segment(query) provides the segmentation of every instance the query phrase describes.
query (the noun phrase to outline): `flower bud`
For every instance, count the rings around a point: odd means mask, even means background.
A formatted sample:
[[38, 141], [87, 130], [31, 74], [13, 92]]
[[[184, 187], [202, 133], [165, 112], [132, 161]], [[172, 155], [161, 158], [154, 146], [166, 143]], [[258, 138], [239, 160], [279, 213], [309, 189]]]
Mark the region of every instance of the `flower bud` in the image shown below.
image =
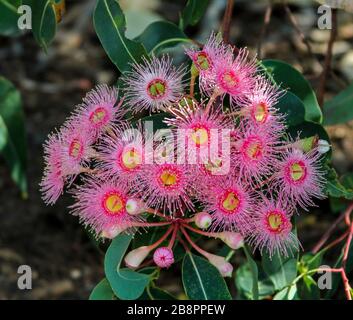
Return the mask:
[[196, 226], [202, 229], [206, 229], [211, 225], [212, 221], [212, 217], [209, 213], [205, 212], [200, 212], [196, 214], [195, 215], [195, 222]]
[[308, 152], [315, 148], [318, 144], [319, 139], [318, 135], [317, 135], [301, 139], [295, 142], [296, 147], [305, 152]]
[[174, 262], [174, 256], [173, 252], [170, 248], [166, 247], [160, 247], [154, 251], [153, 259], [156, 265], [162, 268], [169, 268]]
[[321, 139], [318, 141], [317, 148], [318, 152], [321, 154], [327, 153], [330, 149], [330, 145], [328, 141]]
[[127, 266], [130, 268], [134, 269], [138, 267], [144, 260], [147, 257], [151, 250], [149, 246], [142, 246], [138, 248], [131, 251], [126, 255], [124, 260]]
[[224, 257], [219, 256], [211, 254], [210, 253], [208, 257], [209, 262], [217, 268], [222, 276], [225, 277], [232, 277], [233, 267], [229, 262], [228, 263]]
[[224, 231], [225, 232], [221, 232], [218, 238], [220, 239], [230, 247], [230, 248], [235, 250], [238, 249], [243, 246], [244, 242], [244, 240], [241, 234], [236, 232]]
[[126, 203], [126, 211], [127, 211], [129, 215], [138, 215], [144, 212], [146, 208], [144, 202], [138, 199], [130, 198], [132, 199], [128, 199]]

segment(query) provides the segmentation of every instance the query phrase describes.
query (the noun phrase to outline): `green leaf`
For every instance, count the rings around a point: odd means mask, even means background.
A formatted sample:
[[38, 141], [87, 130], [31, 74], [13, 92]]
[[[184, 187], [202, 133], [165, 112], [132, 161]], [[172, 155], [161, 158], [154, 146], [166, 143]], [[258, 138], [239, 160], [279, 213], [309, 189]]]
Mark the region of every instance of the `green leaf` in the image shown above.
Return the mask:
[[[242, 298], [250, 299], [254, 300], [253, 285], [253, 274], [250, 267], [249, 262], [245, 263], [237, 269], [235, 277], [235, 283], [236, 287]], [[275, 291], [274, 287], [272, 283], [268, 278], [264, 279], [259, 279], [257, 283], [258, 288], [259, 300], [264, 298], [273, 295]]]
[[181, 42], [191, 42], [182, 30], [181, 30], [174, 24], [170, 22], [166, 21], [156, 21], [158, 22], [151, 23], [135, 40], [142, 43], [146, 49], [150, 53], [157, 53], [166, 48], [174, 46]]
[[353, 107], [352, 109], [353, 101], [353, 81], [347, 88], [342, 91], [332, 99], [326, 102], [323, 107], [324, 117], [324, 125], [333, 125], [341, 123], [344, 123], [353, 119]]
[[288, 64], [284, 62], [277, 60], [264, 60], [262, 64], [275, 82], [283, 88], [288, 90], [293, 93], [297, 96], [303, 101], [305, 108], [305, 119], [312, 122], [322, 123], [322, 113], [314, 92], [307, 80], [304, 78], [300, 72]]
[[146, 289], [143, 294], [139, 299], [140, 300], [177, 300], [175, 297], [168, 292], [164, 290], [157, 287], [151, 287], [148, 291], [146, 287]]
[[27, 196], [26, 163], [27, 162], [26, 149], [24, 118], [24, 114], [22, 108], [22, 103], [20, 94], [13, 84], [4, 78], [0, 76], [0, 153], [2, 154], [11, 170], [11, 177], [19, 187], [24, 197]]
[[131, 67], [131, 63], [140, 62], [143, 55], [147, 57], [146, 51], [142, 44], [125, 37], [126, 24], [125, 17], [117, 0], [98, 0], [95, 8], [93, 17], [94, 25], [97, 35], [103, 47], [111, 60], [121, 72], [128, 71]]
[[287, 287], [278, 292], [273, 298], [273, 300], [292, 300], [296, 298], [297, 292], [297, 287], [296, 285], [292, 285], [292, 286]]
[[351, 200], [353, 199], [353, 190], [349, 188], [346, 188], [340, 181], [336, 172], [333, 168], [329, 167], [327, 167], [326, 181], [327, 181], [325, 189], [325, 193], [335, 198], [343, 198]]
[[308, 300], [319, 300], [320, 298], [320, 291], [315, 280], [309, 275], [305, 275], [299, 282], [297, 286], [298, 290], [298, 293], [301, 299]]
[[132, 235], [122, 234], [114, 238], [106, 253], [104, 262], [105, 272], [107, 278], [116, 296], [121, 299], [130, 300], [137, 299], [143, 292], [150, 281], [150, 275], [136, 272], [126, 268], [121, 269], [120, 267], [124, 256], [128, 248], [132, 238]]
[[19, 33], [20, 31], [18, 27], [18, 20], [20, 16], [17, 11], [18, 7], [21, 3], [21, 1], [17, 0], [0, 0], [0, 35], [7, 36], [15, 35]]
[[107, 279], [105, 278], [98, 283], [92, 291], [89, 297], [89, 300], [113, 300], [115, 297], [111, 287]]
[[190, 299], [197, 300], [231, 300], [231, 296], [224, 280], [217, 269], [205, 259], [193, 254], [189, 252], [184, 256], [182, 267], [182, 278], [183, 284], [186, 294]]
[[193, 26], [197, 24], [204, 14], [207, 8], [208, 4], [208, 0], [188, 0], [188, 1], [185, 7], [182, 12], [179, 23], [179, 27], [183, 30], [189, 25]]
[[252, 299], [254, 300], [258, 300], [259, 298], [258, 276], [258, 270], [256, 262], [253, 260], [251, 255], [247, 247], [245, 245], [244, 248], [243, 246], [244, 250], [251, 272], [252, 280]]
[[273, 255], [271, 260], [268, 254], [263, 254], [262, 259], [262, 265], [265, 272], [269, 277], [273, 284], [276, 290], [281, 290], [285, 287], [291, 284], [297, 275], [297, 260], [294, 258], [286, 258], [282, 256], [278, 254]]
[[304, 122], [305, 112], [305, 107], [302, 101], [294, 94], [288, 91], [279, 99], [279, 100], [277, 104], [275, 106], [279, 111], [281, 113], [285, 115], [286, 117], [286, 124], [289, 126], [294, 126]]
[[55, 11], [52, 4], [51, 0], [24, 0], [24, 3], [30, 6], [32, 10], [32, 31], [35, 39], [40, 46], [45, 50], [54, 38], [56, 31], [56, 22]]
[[341, 176], [340, 180], [343, 186], [346, 188], [347, 192], [353, 193], [353, 174], [351, 171], [350, 173], [346, 173]]

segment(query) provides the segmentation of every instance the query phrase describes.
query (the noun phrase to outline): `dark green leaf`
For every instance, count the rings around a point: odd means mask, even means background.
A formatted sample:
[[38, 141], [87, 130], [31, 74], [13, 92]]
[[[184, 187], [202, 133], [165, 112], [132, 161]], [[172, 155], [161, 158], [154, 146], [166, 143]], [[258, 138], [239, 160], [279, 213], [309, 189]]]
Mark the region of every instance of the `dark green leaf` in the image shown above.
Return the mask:
[[124, 14], [119, 5], [117, 0], [98, 0], [94, 13], [94, 26], [99, 39], [108, 56], [121, 72], [129, 70], [131, 67], [131, 63], [141, 62], [142, 56], [147, 56], [146, 51], [142, 44], [127, 38], [125, 36], [126, 23]]
[[27, 194], [27, 184], [25, 172], [26, 168], [26, 144], [25, 137], [24, 116], [22, 108], [22, 103], [20, 94], [13, 85], [9, 81], [2, 77], [0, 77], [0, 152], [4, 157], [8, 164], [11, 170], [11, 175], [13, 179], [17, 184], [22, 192], [25, 198]]
[[252, 281], [252, 299], [254, 300], [258, 300], [259, 298], [258, 276], [258, 270], [256, 262], [253, 259], [247, 247], [245, 245], [244, 247], [244, 251], [251, 271]]
[[309, 121], [313, 121], [318, 123], [322, 123], [322, 113], [314, 92], [310, 85], [300, 72], [288, 64], [284, 62], [276, 60], [265, 60], [261, 63], [265, 66], [267, 72], [270, 74], [274, 81], [284, 89], [287, 89], [293, 93], [297, 96], [303, 101], [305, 108], [305, 119]]
[[33, 34], [38, 44], [45, 50], [54, 38], [56, 31], [56, 22], [55, 11], [52, 4], [51, 0], [24, 0], [24, 2], [30, 6], [32, 10], [32, 28]]
[[139, 299], [140, 300], [176, 300], [176, 298], [172, 295], [166, 291], [157, 287], [151, 287], [148, 291], [146, 287], [146, 289], [143, 294]]
[[320, 291], [315, 280], [309, 275], [305, 275], [299, 282], [297, 286], [298, 288], [298, 293], [301, 299], [306, 300], [319, 300], [320, 298]]
[[104, 278], [98, 283], [92, 291], [89, 297], [89, 300], [112, 300], [115, 298], [114, 293], [112, 290], [108, 281], [106, 278]]
[[288, 126], [292, 126], [297, 125], [303, 122], [304, 122], [305, 112], [305, 107], [302, 101], [294, 94], [288, 91], [279, 99], [279, 100], [277, 104], [275, 106], [279, 111], [281, 113], [286, 115], [286, 123]]
[[338, 178], [336, 171], [333, 168], [327, 167], [326, 181], [327, 181], [325, 189], [325, 193], [331, 196], [332, 197], [338, 198], [342, 198], [342, 197], [350, 200], [353, 199], [353, 191], [349, 187], [348, 189], [342, 184]]
[[190, 299], [197, 300], [230, 300], [231, 296], [227, 287], [225, 281], [216, 268], [206, 260], [189, 252], [185, 255], [182, 266], [182, 278], [183, 284], [186, 294]]
[[161, 50], [170, 47], [174, 46], [181, 42], [190, 42], [191, 40], [187, 38], [183, 31], [180, 30], [177, 26], [170, 22], [166, 21], [156, 21], [158, 22], [151, 23], [135, 40], [142, 43], [146, 49], [150, 53], [157, 53]]
[[268, 254], [263, 254], [262, 259], [262, 265], [264, 270], [271, 280], [276, 290], [280, 290], [289, 285], [290, 285], [297, 275], [297, 260], [294, 258], [287, 258], [282, 256], [278, 254], [273, 255], [271, 260]]
[[332, 99], [326, 102], [323, 107], [324, 115], [324, 125], [332, 125], [342, 123], [344, 123], [353, 119], [353, 83], [351, 83], [346, 89], [342, 91]]
[[[247, 262], [237, 269], [235, 277], [235, 284], [239, 293], [241, 294], [242, 298], [250, 299], [254, 299], [253, 288], [253, 274], [250, 267], [248, 262]], [[257, 282], [259, 294], [259, 300], [269, 296], [273, 295], [275, 291], [272, 282], [268, 279], [261, 279]]]
[[189, 25], [193, 26], [197, 24], [204, 14], [207, 8], [208, 4], [208, 0], [188, 0], [186, 5], [182, 12], [180, 19], [179, 25], [182, 30], [183, 30]]
[[105, 274], [116, 296], [121, 299], [131, 300], [136, 299], [141, 296], [145, 288], [150, 281], [150, 275], [136, 272], [126, 268], [121, 269], [121, 263], [131, 241], [132, 237], [131, 235], [122, 234], [114, 238], [106, 253], [104, 265], [105, 269]]
[[273, 300], [292, 300], [296, 298], [297, 292], [297, 286], [295, 285], [291, 285], [293, 286], [287, 287], [278, 292], [273, 298]]
[[9, 36], [18, 34], [20, 30], [19, 31], [18, 24], [18, 20], [20, 16], [17, 11], [18, 6], [22, 3], [18, 0], [0, 0], [0, 35]]

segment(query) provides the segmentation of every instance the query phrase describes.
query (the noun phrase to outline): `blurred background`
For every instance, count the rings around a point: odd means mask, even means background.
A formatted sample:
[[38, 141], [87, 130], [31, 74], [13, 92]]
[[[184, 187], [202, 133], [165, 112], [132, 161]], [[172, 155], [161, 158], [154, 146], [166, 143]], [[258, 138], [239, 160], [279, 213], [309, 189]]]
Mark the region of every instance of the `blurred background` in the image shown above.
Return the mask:
[[[78, 222], [77, 218], [69, 215], [67, 206], [72, 203], [69, 196], [63, 196], [54, 207], [45, 206], [41, 199], [38, 186], [43, 172], [42, 145], [49, 133], [56, 127], [60, 125], [89, 89], [99, 83], [114, 84], [119, 76], [118, 71], [106, 55], [93, 29], [92, 16], [95, 0], [66, 0], [66, 11], [60, 24], [54, 41], [45, 53], [35, 42], [30, 33], [13, 38], [0, 37], [0, 74], [14, 83], [21, 93], [26, 120], [26, 128], [28, 151], [28, 174], [29, 190], [28, 199], [24, 200], [12, 180], [4, 161], [0, 158], [0, 299], [86, 299], [94, 286], [103, 276], [103, 256]], [[317, 28], [319, 2], [301, 0], [289, 1], [287, 8], [280, 3], [272, 5], [272, 13], [267, 1], [235, 0], [230, 31], [230, 42], [238, 47], [246, 46], [254, 53], [258, 52], [262, 58], [274, 58], [283, 60], [301, 70], [317, 91], [331, 30], [321, 30]], [[328, 78], [325, 98], [329, 99], [353, 80], [353, 14], [339, 9], [337, 36], [333, 49], [332, 73]], [[127, 16], [127, 37], [134, 38], [150, 23], [164, 18], [177, 24], [186, 1], [180, 0], [169, 1], [157, 0], [126, 0], [119, 1]], [[309, 214], [302, 215], [298, 222], [299, 236], [307, 252], [336, 218], [330, 207], [327, 199]], [[340, 174], [353, 169], [353, 122], [327, 128], [333, 143], [334, 166]], [[189, 27], [186, 31], [190, 37], [202, 43], [212, 30], [219, 30], [226, 4], [226, 0], [211, 0], [206, 14], [197, 27]], [[19, 290], [17, 286], [17, 267], [23, 264], [31, 266], [33, 273], [33, 290]], [[161, 286], [173, 293], [179, 294], [178, 274], [161, 277]], [[272, 14], [268, 25], [264, 27], [265, 12]]]

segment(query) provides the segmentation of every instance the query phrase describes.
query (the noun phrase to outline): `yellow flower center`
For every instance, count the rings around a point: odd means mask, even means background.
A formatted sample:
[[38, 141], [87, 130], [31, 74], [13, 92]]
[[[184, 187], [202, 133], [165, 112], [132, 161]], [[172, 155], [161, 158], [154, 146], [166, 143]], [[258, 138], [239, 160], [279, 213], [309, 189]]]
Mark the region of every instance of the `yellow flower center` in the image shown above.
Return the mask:
[[98, 107], [92, 112], [89, 118], [90, 121], [94, 124], [99, 124], [104, 121], [105, 118], [107, 114], [106, 110], [102, 107]]
[[75, 159], [77, 159], [81, 156], [83, 149], [82, 143], [77, 139], [74, 139], [71, 143], [69, 149], [69, 156], [70, 156]]
[[210, 67], [211, 63], [206, 53], [204, 52], [200, 52], [197, 56], [196, 60], [196, 64], [198, 65], [201, 70], [208, 70]]
[[123, 152], [121, 157], [123, 166], [127, 169], [130, 170], [136, 169], [137, 167], [141, 165], [142, 161], [142, 159], [141, 154], [134, 148], [129, 149], [131, 150], [127, 150]]
[[160, 180], [164, 186], [168, 187], [173, 186], [178, 183], [178, 177], [176, 173], [172, 172], [169, 170], [164, 170], [160, 175]]
[[193, 129], [191, 134], [191, 138], [197, 146], [203, 145], [207, 143], [208, 143], [209, 137], [207, 129], [206, 129], [202, 127], [198, 127]]
[[306, 173], [306, 169], [303, 162], [295, 162], [291, 164], [289, 170], [291, 179], [294, 181], [299, 181], [301, 180], [305, 177]]
[[230, 71], [224, 73], [222, 79], [226, 86], [229, 88], [235, 87], [238, 83], [237, 79], [234, 73]]
[[283, 222], [283, 218], [281, 214], [277, 212], [272, 212], [268, 214], [267, 218], [267, 222], [269, 227], [271, 231], [276, 232], [280, 232], [283, 226], [284, 220]]
[[166, 92], [166, 82], [160, 79], [155, 79], [149, 83], [147, 89], [149, 94], [152, 99], [155, 99], [163, 97]]
[[104, 197], [103, 204], [105, 211], [110, 215], [116, 215], [122, 213], [124, 209], [125, 205], [125, 201], [118, 193], [114, 192], [110, 193], [109, 193]]
[[237, 209], [238, 206], [240, 201], [236, 194], [234, 192], [230, 191], [224, 197], [222, 201], [222, 206], [224, 210], [231, 212]]
[[268, 111], [267, 107], [265, 103], [260, 103], [256, 105], [253, 110], [253, 116], [256, 122], [260, 123], [264, 123], [266, 120], [267, 114], [268, 116]]
[[249, 141], [245, 147], [245, 151], [247, 156], [251, 159], [258, 159], [262, 154], [262, 146], [261, 142], [256, 140], [251, 140], [253, 141]]

